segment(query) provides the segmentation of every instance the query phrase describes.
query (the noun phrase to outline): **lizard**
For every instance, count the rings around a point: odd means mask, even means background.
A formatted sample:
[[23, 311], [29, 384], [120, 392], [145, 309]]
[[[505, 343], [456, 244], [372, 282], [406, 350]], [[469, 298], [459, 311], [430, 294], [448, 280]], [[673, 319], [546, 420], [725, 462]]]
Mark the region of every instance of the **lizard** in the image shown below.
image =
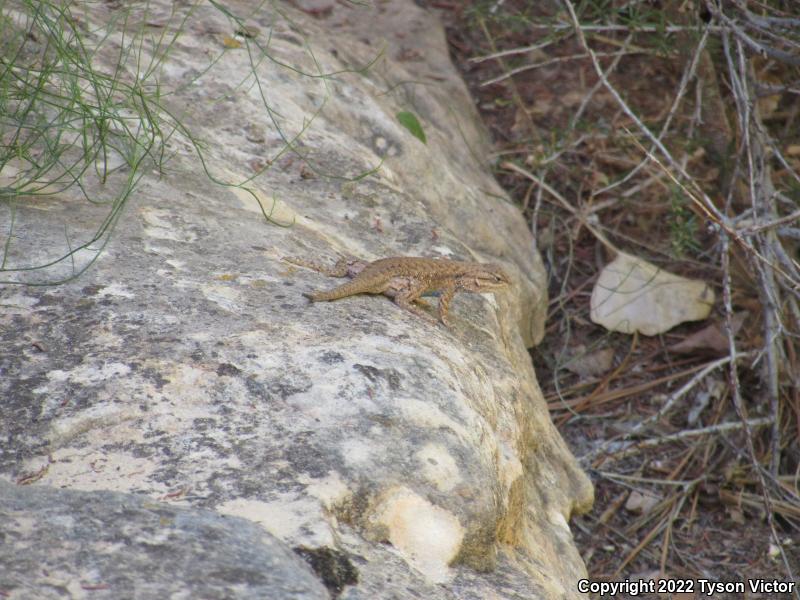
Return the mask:
[[286, 257], [285, 261], [334, 277], [352, 277], [351, 281], [329, 290], [302, 294], [313, 302], [330, 301], [358, 294], [385, 294], [399, 306], [436, 325], [437, 321], [414, 304], [426, 304], [420, 299], [424, 293], [440, 290], [438, 316], [442, 324], [449, 327], [447, 316], [450, 302], [458, 291], [477, 292], [492, 292], [506, 288], [511, 284], [511, 279], [501, 267], [495, 264], [417, 257], [394, 257], [378, 259], [372, 262], [342, 258], [331, 268], [308, 260]]

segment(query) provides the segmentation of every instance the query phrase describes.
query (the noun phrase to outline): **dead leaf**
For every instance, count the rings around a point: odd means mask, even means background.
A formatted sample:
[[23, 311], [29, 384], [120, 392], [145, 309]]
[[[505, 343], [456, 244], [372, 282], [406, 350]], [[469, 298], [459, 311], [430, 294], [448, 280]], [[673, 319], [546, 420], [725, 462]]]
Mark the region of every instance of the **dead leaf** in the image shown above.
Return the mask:
[[233, 37], [229, 36], [224, 36], [223, 40], [223, 44], [226, 48], [231, 49], [237, 49], [242, 47], [242, 43]]
[[616, 258], [603, 269], [592, 292], [590, 313], [592, 321], [612, 331], [627, 333], [639, 332], [645, 335], [656, 335], [664, 332], [683, 322], [707, 319], [715, 299], [714, 292], [705, 282], [683, 278], [663, 270], [642, 259], [621, 252]]
[[625, 509], [635, 514], [643, 514], [647, 513], [661, 501], [661, 498], [647, 491], [642, 492], [638, 491], [633, 491], [629, 496], [625, 505]]
[[[724, 325], [720, 322], [716, 322], [711, 324], [681, 341], [669, 347], [671, 351], [682, 354], [692, 354], [702, 352], [709, 352], [715, 354], [721, 354], [727, 352], [729, 348], [729, 343], [726, 335], [724, 332]], [[741, 312], [733, 315], [732, 322], [733, 335], [736, 335], [741, 328], [747, 313]]]
[[564, 364], [564, 368], [582, 377], [592, 377], [601, 375], [609, 370], [612, 365], [615, 352], [612, 348], [606, 348], [585, 354], [585, 347], [579, 345], [575, 350], [574, 356], [568, 362]]

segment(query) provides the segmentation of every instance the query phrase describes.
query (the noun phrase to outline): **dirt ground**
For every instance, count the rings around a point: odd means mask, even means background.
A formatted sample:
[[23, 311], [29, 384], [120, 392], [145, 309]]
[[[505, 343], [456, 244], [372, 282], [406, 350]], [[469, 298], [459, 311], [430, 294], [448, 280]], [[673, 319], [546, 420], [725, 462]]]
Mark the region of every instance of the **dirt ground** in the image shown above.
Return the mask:
[[[791, 582], [789, 572], [800, 573], [797, 434], [800, 415], [797, 386], [782, 385], [780, 443], [775, 447], [770, 427], [742, 427], [734, 386], [750, 419], [770, 414], [761, 366], [740, 362], [735, 381], [724, 359], [729, 350], [723, 309], [723, 276], [729, 272], [736, 348], [757, 354], [764, 344], [762, 303], [747, 256], [735, 254], [727, 272], [720, 263], [720, 243], [714, 228], [656, 163], [642, 164], [645, 142], [633, 134], [635, 122], [599, 78], [561, 2], [471, 1], [422, 1], [445, 21], [452, 58], [463, 74], [495, 144], [496, 175], [529, 219], [549, 272], [551, 309], [545, 341], [531, 353], [553, 418], [597, 486], [594, 510], [571, 523], [592, 581], [659, 580], [665, 593], [619, 594], [614, 597], [668, 598], [749, 598], [791, 598], [790, 593], [750, 591], [748, 579]], [[734, 109], [718, 45], [709, 43], [681, 105], [672, 104], [699, 34], [667, 27], [709, 20], [685, 3], [597, 2], [581, 3], [580, 23], [600, 24], [583, 30], [610, 82], [642, 123], [656, 130], [668, 121], [662, 141], [680, 157], [691, 176], [712, 199], [728, 198], [732, 212], [745, 195], [728, 159], [737, 143], [735, 127], [724, 116]], [[718, 298], [708, 318], [652, 336], [611, 332], [590, 320], [590, 297], [600, 271], [613, 257], [598, 231], [619, 248], [670, 272], [709, 283]], [[798, 153], [798, 94], [763, 96], [762, 119], [788, 157]], [[752, 67], [760, 81], [775, 83], [798, 75], [796, 70], [755, 58]], [[774, 447], [782, 449], [768, 494], [753, 464], [767, 470]], [[690, 388], [666, 415], [657, 415], [668, 397], [687, 384]], [[647, 431], [636, 431], [637, 424], [655, 415]], [[776, 168], [773, 175], [778, 184], [790, 175]], [[783, 170], [799, 170], [797, 160]]]

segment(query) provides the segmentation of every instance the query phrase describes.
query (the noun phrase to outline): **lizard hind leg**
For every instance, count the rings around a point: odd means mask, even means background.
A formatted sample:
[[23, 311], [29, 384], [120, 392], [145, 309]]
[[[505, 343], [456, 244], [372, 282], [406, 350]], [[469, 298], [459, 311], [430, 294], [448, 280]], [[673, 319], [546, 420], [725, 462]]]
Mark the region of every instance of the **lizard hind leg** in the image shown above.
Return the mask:
[[446, 327], [450, 327], [448, 320], [449, 305], [456, 293], [457, 289], [455, 285], [451, 285], [444, 288], [443, 289], [439, 298], [438, 310], [439, 314], [439, 318]]

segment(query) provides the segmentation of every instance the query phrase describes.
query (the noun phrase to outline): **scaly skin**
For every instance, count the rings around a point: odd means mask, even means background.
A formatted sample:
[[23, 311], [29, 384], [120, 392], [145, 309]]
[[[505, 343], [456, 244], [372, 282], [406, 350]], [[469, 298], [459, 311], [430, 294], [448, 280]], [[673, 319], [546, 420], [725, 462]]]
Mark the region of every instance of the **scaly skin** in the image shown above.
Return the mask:
[[432, 317], [413, 304], [424, 302], [419, 298], [427, 292], [440, 291], [439, 306], [439, 318], [445, 326], [449, 326], [447, 319], [449, 303], [458, 291], [477, 292], [492, 292], [506, 288], [511, 284], [510, 278], [501, 267], [491, 264], [416, 257], [392, 257], [369, 262], [341, 259], [331, 268], [301, 259], [290, 258], [286, 261], [335, 277], [351, 276], [352, 280], [333, 289], [304, 295], [314, 302], [335, 300], [362, 293], [387, 295], [403, 308], [430, 322], [436, 322]]

